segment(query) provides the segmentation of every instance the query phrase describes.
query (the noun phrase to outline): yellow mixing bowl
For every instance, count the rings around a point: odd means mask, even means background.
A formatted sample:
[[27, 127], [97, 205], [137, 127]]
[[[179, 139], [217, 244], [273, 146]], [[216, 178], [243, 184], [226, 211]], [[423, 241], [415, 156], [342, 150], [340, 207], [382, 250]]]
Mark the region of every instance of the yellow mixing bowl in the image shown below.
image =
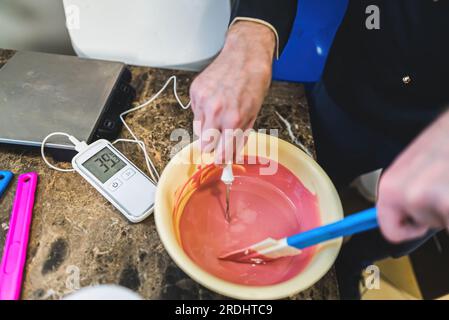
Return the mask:
[[[239, 299], [279, 299], [293, 295], [308, 288], [321, 279], [332, 266], [337, 256], [341, 246], [342, 240], [340, 239], [320, 245], [310, 263], [301, 273], [286, 281], [278, 284], [265, 286], [250, 286], [232, 283], [221, 279], [205, 271], [194, 262], [184, 251], [176, 236], [174, 228], [173, 213], [176, 190], [182, 187], [197, 169], [199, 161], [194, 161], [201, 157], [196, 141], [183, 149], [173, 157], [164, 170], [160, 178], [156, 195], [155, 212], [155, 221], [160, 238], [168, 253], [178, 266], [193, 279], [209, 289], [226, 296]], [[277, 158], [269, 153], [262, 156], [273, 159], [287, 168], [298, 177], [303, 184], [313, 193], [317, 195], [320, 211], [321, 223], [326, 224], [343, 218], [343, 211], [339, 197], [330, 179], [314, 160], [294, 145], [275, 137], [259, 133], [252, 133], [249, 137], [248, 143], [243, 152], [248, 155], [254, 155], [255, 151], [247, 145], [266, 144], [267, 149], [277, 144], [278, 150]]]

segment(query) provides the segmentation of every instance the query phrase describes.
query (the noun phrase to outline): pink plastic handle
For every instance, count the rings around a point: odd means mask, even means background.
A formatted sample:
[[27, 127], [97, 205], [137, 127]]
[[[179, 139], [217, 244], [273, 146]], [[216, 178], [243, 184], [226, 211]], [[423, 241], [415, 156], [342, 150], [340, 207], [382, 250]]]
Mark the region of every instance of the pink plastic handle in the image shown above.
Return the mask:
[[26, 257], [30, 227], [38, 177], [37, 173], [32, 172], [20, 175], [18, 178], [17, 188], [12, 210], [9, 229], [3, 253], [3, 256], [0, 267], [0, 300], [18, 300], [20, 296], [23, 273]]

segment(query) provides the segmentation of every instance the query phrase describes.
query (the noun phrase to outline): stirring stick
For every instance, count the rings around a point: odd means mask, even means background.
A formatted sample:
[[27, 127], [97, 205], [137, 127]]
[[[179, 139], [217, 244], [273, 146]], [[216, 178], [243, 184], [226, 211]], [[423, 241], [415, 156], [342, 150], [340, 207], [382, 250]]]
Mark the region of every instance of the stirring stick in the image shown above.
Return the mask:
[[230, 194], [232, 183], [234, 179], [233, 173], [232, 170], [232, 164], [227, 164], [223, 169], [221, 179], [226, 186], [226, 203], [225, 218], [229, 223], [231, 219], [230, 214]]
[[228, 222], [230, 222], [229, 204], [230, 200], [230, 192], [231, 184], [226, 184], [226, 206], [225, 217]]

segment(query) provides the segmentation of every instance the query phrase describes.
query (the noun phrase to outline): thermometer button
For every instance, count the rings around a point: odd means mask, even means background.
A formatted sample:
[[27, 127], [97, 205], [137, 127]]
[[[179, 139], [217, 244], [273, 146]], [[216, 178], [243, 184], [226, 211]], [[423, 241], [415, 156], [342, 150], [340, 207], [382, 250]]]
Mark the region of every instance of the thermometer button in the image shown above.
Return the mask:
[[130, 179], [136, 172], [131, 168], [129, 168], [125, 170], [122, 175], [122, 178], [126, 180]]
[[114, 180], [110, 183], [109, 188], [111, 191], [115, 191], [116, 190], [122, 185], [122, 181], [120, 179], [116, 179]]

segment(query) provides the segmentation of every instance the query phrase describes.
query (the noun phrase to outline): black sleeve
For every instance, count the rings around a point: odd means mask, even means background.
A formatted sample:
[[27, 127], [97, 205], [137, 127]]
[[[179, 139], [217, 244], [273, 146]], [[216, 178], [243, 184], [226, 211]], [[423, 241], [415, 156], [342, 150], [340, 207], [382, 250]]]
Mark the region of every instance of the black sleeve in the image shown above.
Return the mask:
[[248, 17], [263, 20], [271, 24], [277, 31], [279, 39], [279, 51], [281, 53], [287, 42], [296, 16], [297, 4], [297, 0], [234, 0], [232, 3], [231, 23], [236, 17]]

